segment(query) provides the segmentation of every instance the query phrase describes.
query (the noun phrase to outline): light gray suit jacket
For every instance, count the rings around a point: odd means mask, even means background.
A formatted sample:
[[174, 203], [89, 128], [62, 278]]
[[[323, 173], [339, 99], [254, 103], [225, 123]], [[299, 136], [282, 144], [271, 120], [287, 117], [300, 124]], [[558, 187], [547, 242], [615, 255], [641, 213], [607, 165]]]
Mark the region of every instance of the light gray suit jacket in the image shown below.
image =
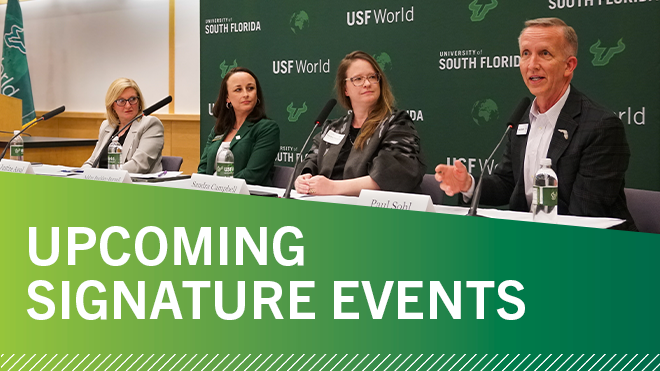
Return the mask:
[[[130, 173], [153, 173], [162, 171], [162, 151], [164, 144], [164, 126], [158, 118], [151, 116], [146, 116], [134, 122], [131, 126], [124, 142], [123, 148], [120, 159], [122, 164], [122, 170], [126, 170]], [[105, 120], [101, 125], [99, 133], [99, 139], [95, 148], [91, 156], [81, 167], [91, 167], [112, 135], [115, 129]]]

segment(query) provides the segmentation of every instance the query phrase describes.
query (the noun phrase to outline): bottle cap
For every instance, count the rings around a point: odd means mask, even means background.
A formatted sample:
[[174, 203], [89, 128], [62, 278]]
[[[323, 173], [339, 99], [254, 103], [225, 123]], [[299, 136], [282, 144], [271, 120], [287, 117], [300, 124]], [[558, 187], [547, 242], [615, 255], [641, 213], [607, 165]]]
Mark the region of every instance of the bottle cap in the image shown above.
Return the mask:
[[541, 166], [551, 166], [552, 162], [550, 158], [544, 158], [546, 159], [542, 159], [540, 163]]

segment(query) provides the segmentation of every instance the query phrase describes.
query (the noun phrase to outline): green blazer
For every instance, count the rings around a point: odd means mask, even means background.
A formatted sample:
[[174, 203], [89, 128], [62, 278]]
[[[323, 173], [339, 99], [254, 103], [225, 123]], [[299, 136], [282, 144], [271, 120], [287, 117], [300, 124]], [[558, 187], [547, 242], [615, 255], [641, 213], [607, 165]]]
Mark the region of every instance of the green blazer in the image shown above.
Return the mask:
[[[274, 170], [274, 162], [280, 147], [280, 131], [276, 122], [268, 119], [263, 119], [256, 123], [245, 121], [232, 140], [230, 145], [230, 149], [234, 156], [234, 178], [243, 178], [247, 184], [271, 186]], [[215, 131], [212, 129], [201, 157], [197, 173], [206, 174], [215, 174], [215, 157], [225, 135], [216, 135]]]

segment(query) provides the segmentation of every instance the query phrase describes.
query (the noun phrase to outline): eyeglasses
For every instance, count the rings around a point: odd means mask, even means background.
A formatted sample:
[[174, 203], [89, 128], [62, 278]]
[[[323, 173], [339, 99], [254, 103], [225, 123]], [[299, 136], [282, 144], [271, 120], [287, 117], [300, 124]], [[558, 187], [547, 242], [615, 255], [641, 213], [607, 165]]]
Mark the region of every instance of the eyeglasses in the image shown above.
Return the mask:
[[122, 107], [126, 105], [127, 102], [131, 104], [129, 105], [134, 105], [138, 103], [139, 98], [135, 96], [134, 96], [127, 99], [120, 98], [120, 99], [115, 100], [115, 102], [118, 106]]
[[366, 76], [358, 76], [350, 78], [346, 78], [345, 80], [350, 80], [353, 84], [356, 87], [360, 87], [364, 85], [365, 81], [369, 80], [370, 84], [375, 84], [379, 83], [380, 79], [380, 75], [376, 73]]

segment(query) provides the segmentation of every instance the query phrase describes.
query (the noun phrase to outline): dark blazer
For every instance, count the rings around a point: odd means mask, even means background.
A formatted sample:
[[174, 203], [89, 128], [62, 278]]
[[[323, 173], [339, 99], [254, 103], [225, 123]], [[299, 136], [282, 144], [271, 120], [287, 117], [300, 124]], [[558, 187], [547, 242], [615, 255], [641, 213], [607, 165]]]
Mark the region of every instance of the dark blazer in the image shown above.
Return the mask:
[[[280, 147], [280, 133], [279, 128], [275, 121], [267, 119], [263, 119], [256, 123], [245, 121], [232, 140], [230, 145], [230, 149], [234, 156], [234, 178], [243, 178], [248, 184], [268, 186], [272, 185], [272, 179], [274, 171], [274, 162]], [[206, 174], [215, 174], [215, 160], [217, 152], [225, 134], [219, 135], [212, 129], [201, 157], [197, 173]]]
[[[636, 230], [632, 217], [628, 211], [624, 192], [625, 180], [625, 173], [628, 167], [630, 153], [623, 124], [620, 119], [609, 110], [595, 103], [572, 86], [570, 92], [558, 118], [549, 147], [547, 157], [552, 158], [552, 168], [557, 173], [559, 187], [558, 214], [568, 215], [602, 217], [613, 217], [627, 220], [616, 229]], [[502, 159], [491, 176], [484, 176], [481, 203], [496, 206], [508, 204], [511, 210], [528, 212], [531, 206], [527, 204], [523, 177], [527, 135], [516, 135], [517, 127], [513, 127], [509, 134], [509, 139]], [[529, 123], [529, 108], [517, 125]], [[569, 136], [567, 140], [559, 130], [565, 130]]]
[[[343, 179], [351, 179], [369, 175], [378, 185], [382, 190], [404, 192], [421, 192], [420, 185], [425, 173], [426, 167], [421, 158], [420, 140], [411, 118], [405, 111], [396, 111], [383, 121], [369, 139], [362, 150], [352, 149], [345, 165]], [[343, 145], [348, 139], [348, 132], [353, 119], [352, 111], [339, 119], [326, 121], [321, 132], [314, 137], [313, 146], [303, 161], [300, 173], [308, 173], [330, 177]], [[336, 146], [323, 140], [325, 136], [331, 130], [345, 136]]]

